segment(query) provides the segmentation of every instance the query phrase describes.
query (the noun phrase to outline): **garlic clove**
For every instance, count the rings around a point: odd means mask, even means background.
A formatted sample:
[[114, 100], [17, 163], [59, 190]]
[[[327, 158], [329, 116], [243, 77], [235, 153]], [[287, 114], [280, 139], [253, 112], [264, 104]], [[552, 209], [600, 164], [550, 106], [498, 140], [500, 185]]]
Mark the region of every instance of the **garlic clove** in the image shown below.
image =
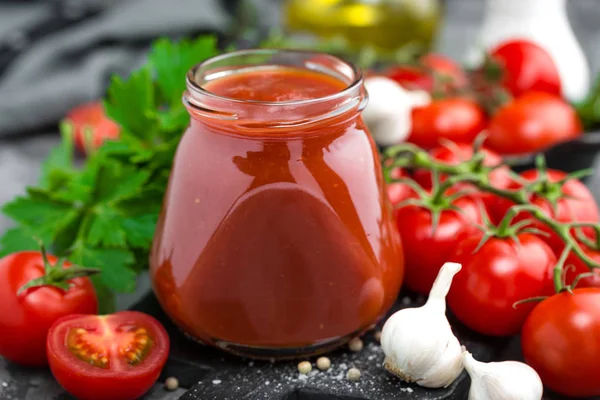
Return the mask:
[[463, 369], [461, 357], [463, 350], [458, 340], [454, 335], [445, 314], [446, 307], [445, 299], [454, 276], [461, 268], [461, 264], [453, 263], [445, 263], [441, 269], [435, 281], [426, 304], [421, 307], [404, 309], [397, 312], [388, 319], [383, 327], [381, 339], [381, 346], [385, 354], [384, 367], [391, 373], [408, 382], [414, 382], [421, 386], [433, 388], [447, 387], [459, 376]]
[[465, 351], [462, 355], [462, 360], [465, 368], [471, 378], [471, 385], [468, 400], [541, 400], [543, 395], [543, 385], [539, 376], [535, 370], [526, 364], [514, 361], [495, 362], [485, 363], [475, 360], [469, 351]]
[[410, 135], [412, 128], [412, 108], [428, 105], [431, 101], [431, 97], [426, 91], [412, 91], [404, 89], [401, 85], [389, 78], [381, 76], [375, 76], [365, 79], [365, 87], [369, 96], [369, 100], [366, 107], [362, 113], [362, 117], [378, 145], [387, 146], [397, 144], [406, 140]]

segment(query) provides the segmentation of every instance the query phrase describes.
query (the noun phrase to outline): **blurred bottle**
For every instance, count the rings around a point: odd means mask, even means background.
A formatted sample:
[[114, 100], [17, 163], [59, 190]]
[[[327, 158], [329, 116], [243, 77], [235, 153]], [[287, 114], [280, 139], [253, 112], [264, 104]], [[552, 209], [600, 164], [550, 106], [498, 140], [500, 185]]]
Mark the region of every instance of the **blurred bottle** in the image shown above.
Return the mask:
[[418, 48], [422, 51], [429, 50], [436, 35], [441, 15], [441, 6], [438, 0], [286, 0], [285, 19], [288, 30], [297, 33], [308, 33], [323, 38], [343, 38], [352, 48], [357, 49], [368, 47], [381, 54], [390, 54], [408, 46]]

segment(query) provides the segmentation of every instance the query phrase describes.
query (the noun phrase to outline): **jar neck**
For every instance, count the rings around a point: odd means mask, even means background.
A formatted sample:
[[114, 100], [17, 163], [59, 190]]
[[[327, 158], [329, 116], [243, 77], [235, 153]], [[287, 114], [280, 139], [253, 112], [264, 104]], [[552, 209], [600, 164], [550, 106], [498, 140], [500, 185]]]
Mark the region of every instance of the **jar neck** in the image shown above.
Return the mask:
[[[350, 64], [330, 55], [300, 51], [282, 50], [247, 50], [225, 54], [209, 60], [193, 68], [187, 75], [187, 89], [184, 95], [184, 101], [191, 116], [199, 122], [219, 127], [224, 130], [246, 136], [302, 134], [318, 127], [357, 117], [366, 105], [367, 97], [360, 71]], [[321, 97], [287, 101], [266, 101], [248, 100], [220, 96], [207, 90], [208, 84], [216, 80], [227, 80], [239, 74], [260, 74], [265, 71], [272, 71], [279, 68], [292, 68], [299, 71], [309, 71], [327, 75], [343, 82], [340, 91]]]

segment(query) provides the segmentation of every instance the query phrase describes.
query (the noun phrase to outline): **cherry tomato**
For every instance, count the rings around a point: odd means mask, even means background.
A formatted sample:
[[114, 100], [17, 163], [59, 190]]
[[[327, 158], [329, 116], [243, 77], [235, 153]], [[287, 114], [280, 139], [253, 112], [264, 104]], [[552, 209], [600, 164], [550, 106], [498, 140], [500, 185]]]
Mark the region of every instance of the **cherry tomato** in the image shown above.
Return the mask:
[[86, 152], [85, 144], [86, 136], [86, 131], [89, 130], [91, 134], [91, 144], [94, 149], [99, 147], [107, 140], [114, 140], [118, 138], [120, 134], [120, 129], [118, 125], [106, 116], [102, 102], [91, 102], [76, 107], [70, 111], [66, 117], [67, 122], [73, 123], [75, 144], [82, 152]]
[[[551, 184], [565, 178], [568, 174], [557, 170], [547, 170], [549, 184], [539, 189], [541, 193], [550, 196], [561, 196], [556, 202], [556, 212], [552, 211], [552, 206], [544, 197], [537, 194], [530, 196], [530, 202], [539, 207], [548, 215], [553, 216], [558, 222], [599, 222], [598, 208], [591, 192], [584, 184], [575, 179], [570, 179], [561, 186]], [[564, 248], [564, 242], [552, 231], [539, 221], [532, 225], [547, 233], [547, 237], [541, 236], [551, 247], [558, 257]], [[492, 217], [495, 222], [499, 222], [504, 216], [510, 207], [514, 205], [511, 201], [499, 197], [492, 208]], [[526, 181], [532, 182], [539, 178], [539, 170], [533, 169], [522, 172], [519, 176]], [[529, 213], [521, 213], [513, 220], [516, 221], [533, 218]], [[520, 182], [512, 181], [508, 188], [517, 190], [521, 188]]]
[[[582, 262], [580, 258], [576, 256], [573, 252], [570, 252], [564, 264], [566, 272], [565, 281], [566, 285], [571, 285], [577, 275], [594, 272], [595, 275], [579, 279], [576, 288], [595, 287], [600, 288], [600, 269], [596, 269], [590, 270], [590, 268]], [[581, 247], [585, 254], [593, 260], [600, 263], [600, 250], [596, 250], [588, 247], [584, 244], [580, 244]]]
[[467, 82], [467, 78], [463, 69], [453, 60], [440, 54], [432, 53], [428, 53], [419, 59], [418, 65], [401, 65], [392, 67], [385, 71], [384, 75], [394, 80], [400, 84], [405, 88], [412, 90], [420, 89], [430, 92], [434, 91], [435, 81], [435, 75], [448, 81], [449, 86], [456, 87], [463, 87]]
[[444, 98], [446, 99], [435, 100], [425, 106], [413, 109], [412, 114], [413, 127], [408, 139], [408, 141], [427, 149], [435, 147], [440, 144], [439, 139], [444, 138], [454, 142], [471, 143], [484, 128], [486, 123], [486, 117], [484, 111], [477, 103], [467, 99], [459, 98]]
[[[46, 351], [46, 337], [49, 329], [56, 320], [66, 315], [75, 313], [82, 314], [97, 314], [98, 304], [94, 288], [89, 278], [81, 277], [64, 280], [69, 285], [67, 291], [49, 285], [32, 287], [18, 294], [19, 290], [30, 281], [44, 277], [44, 260], [40, 252], [28, 251], [10, 255], [0, 259], [0, 303], [3, 310], [0, 314], [0, 355], [18, 364], [30, 366], [47, 366]], [[59, 273], [70, 268], [70, 264], [66, 263], [61, 267], [56, 267]], [[53, 265], [58, 259], [48, 255], [48, 261]]]
[[461, 197], [453, 202], [462, 212], [447, 210], [441, 212], [437, 228], [434, 233], [432, 226], [432, 214], [430, 210], [417, 206], [408, 206], [397, 209], [396, 214], [397, 225], [401, 235], [403, 247], [405, 251], [405, 281], [408, 288], [424, 295], [428, 294], [442, 265], [448, 261], [455, 248], [464, 236], [472, 235], [477, 231], [475, 224], [481, 224], [481, 217], [479, 203], [470, 197]]
[[521, 340], [523, 352], [526, 362], [538, 372], [544, 384], [553, 390], [570, 398], [600, 396], [600, 381], [597, 376], [600, 369], [600, 341], [598, 337], [600, 330], [600, 288], [582, 288], [574, 290], [572, 294], [568, 292], [557, 294], [538, 304], [528, 317], [523, 327]]
[[527, 92], [534, 91], [540, 91], [549, 93], [557, 96], [561, 96], [561, 82], [559, 73], [555, 63], [551, 57], [544, 49], [532, 42], [525, 40], [514, 40], [502, 43], [490, 52], [491, 58], [499, 64], [502, 69], [502, 85], [515, 96], [519, 96]]
[[[472, 145], [463, 143], [455, 143], [444, 146], [440, 146], [433, 148], [430, 152], [431, 156], [435, 159], [449, 165], [455, 165], [470, 159], [473, 155], [473, 150]], [[489, 181], [494, 187], [503, 189], [508, 187], [512, 180], [510, 176], [508, 166], [502, 166], [489, 173]], [[424, 170], [416, 170], [413, 175], [414, 179], [424, 188], [431, 188], [432, 184], [432, 175], [430, 171]], [[480, 151], [484, 153], [484, 165], [490, 167], [498, 165], [502, 163], [502, 159], [497, 153], [482, 147]], [[495, 196], [490, 193], [478, 193], [479, 196], [487, 208], [493, 205], [495, 201]], [[441, 175], [440, 180], [445, 180], [445, 176]]]
[[518, 301], [549, 294], [547, 291], [556, 259], [550, 247], [537, 236], [526, 233], [517, 234], [518, 243], [511, 238], [490, 238], [479, 250], [475, 252], [482, 235], [470, 237], [458, 244], [452, 260], [462, 264], [463, 268], [455, 277], [447, 298], [449, 307], [457, 318], [468, 327], [482, 334], [498, 336], [508, 336], [519, 332], [527, 316], [534, 307], [533, 303], [520, 304], [514, 309], [513, 304]]
[[154, 318], [144, 313], [132, 311], [125, 311], [105, 316], [71, 315], [58, 320], [51, 328], [47, 340], [47, 350], [51, 371], [56, 379], [66, 391], [81, 400], [129, 400], [139, 398], [153, 386], [166, 362], [170, 347], [168, 335], [163, 326]]
[[578, 137], [583, 133], [582, 124], [573, 107], [562, 99], [546, 93], [538, 92], [529, 92], [501, 107], [489, 122], [487, 145], [492, 149], [502, 154], [523, 154], [542, 150], [561, 142], [567, 141]]
[[[396, 205], [402, 201], [410, 197], [413, 193], [411, 188], [405, 184], [398, 182], [392, 182], [387, 184], [387, 190], [388, 196], [392, 205]], [[391, 177], [396, 179], [405, 178], [409, 177], [408, 173], [404, 170], [400, 168], [395, 168], [391, 173]]]

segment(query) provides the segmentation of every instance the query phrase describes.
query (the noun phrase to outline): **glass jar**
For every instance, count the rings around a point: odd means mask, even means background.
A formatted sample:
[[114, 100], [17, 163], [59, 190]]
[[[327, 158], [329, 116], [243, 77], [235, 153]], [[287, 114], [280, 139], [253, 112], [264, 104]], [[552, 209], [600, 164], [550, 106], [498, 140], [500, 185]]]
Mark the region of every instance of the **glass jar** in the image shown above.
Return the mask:
[[369, 328], [385, 314], [396, 299], [403, 277], [403, 252], [386, 194], [377, 150], [359, 114], [367, 102], [361, 73], [351, 65], [333, 56], [299, 51], [271, 50], [248, 50], [221, 55], [205, 62], [189, 71], [184, 99], [192, 120], [179, 145], [151, 255], [151, 274], [154, 290], [165, 311], [181, 329], [195, 339], [244, 356], [259, 358], [286, 358], [327, 352]]

